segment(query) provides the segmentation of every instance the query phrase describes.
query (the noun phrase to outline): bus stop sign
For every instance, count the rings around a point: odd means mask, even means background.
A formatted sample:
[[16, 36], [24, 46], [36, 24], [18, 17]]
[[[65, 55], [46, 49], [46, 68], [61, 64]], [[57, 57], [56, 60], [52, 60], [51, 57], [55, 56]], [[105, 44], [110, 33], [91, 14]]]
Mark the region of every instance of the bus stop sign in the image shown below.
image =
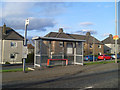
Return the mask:
[[114, 35], [116, 36], [113, 36], [113, 40], [118, 40], [119, 39], [118, 35]]

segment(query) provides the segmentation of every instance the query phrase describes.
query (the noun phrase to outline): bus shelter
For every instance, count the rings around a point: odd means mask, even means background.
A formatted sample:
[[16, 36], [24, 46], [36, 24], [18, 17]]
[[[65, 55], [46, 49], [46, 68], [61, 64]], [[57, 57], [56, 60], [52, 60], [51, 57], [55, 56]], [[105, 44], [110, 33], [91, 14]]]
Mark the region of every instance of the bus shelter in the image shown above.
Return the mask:
[[51, 64], [52, 63], [54, 65], [59, 65], [63, 64], [61, 65], [65, 64], [64, 61], [67, 60], [68, 60], [68, 65], [73, 64], [78, 64], [83, 65], [83, 42], [85, 42], [85, 40], [73, 39], [62, 38], [46, 37], [36, 37], [32, 38], [35, 42], [34, 60], [34, 67], [38, 66], [39, 67], [43, 66], [47, 66], [49, 62], [48, 60], [52, 60]]

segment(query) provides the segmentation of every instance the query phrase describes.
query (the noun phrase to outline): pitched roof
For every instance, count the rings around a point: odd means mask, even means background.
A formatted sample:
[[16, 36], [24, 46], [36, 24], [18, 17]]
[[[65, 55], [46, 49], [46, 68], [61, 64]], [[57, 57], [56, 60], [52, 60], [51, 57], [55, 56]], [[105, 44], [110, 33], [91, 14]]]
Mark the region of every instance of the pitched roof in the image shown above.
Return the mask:
[[[23, 40], [25, 38], [22, 36], [14, 30], [12, 28], [8, 27], [4, 28], [6, 29], [6, 34], [3, 34], [2, 32], [2, 39], [7, 40]], [[2, 27], [0, 27], [0, 30], [2, 30]]]
[[[115, 40], [113, 40], [113, 37], [110, 33], [109, 37], [105, 38], [107, 39], [102, 40], [102, 43], [107, 44], [115, 44]], [[116, 43], [120, 44], [120, 38], [116, 41], [119, 41]]]
[[61, 38], [74, 39], [86, 40], [87, 43], [91, 43], [92, 45], [94, 39], [95, 42], [93, 43], [97, 43], [102, 44], [101, 42], [92, 36], [80, 35], [74, 34], [70, 34], [62, 32], [63, 33], [57, 32], [51, 32], [46, 35], [44, 36], [46, 37], [50, 37]]

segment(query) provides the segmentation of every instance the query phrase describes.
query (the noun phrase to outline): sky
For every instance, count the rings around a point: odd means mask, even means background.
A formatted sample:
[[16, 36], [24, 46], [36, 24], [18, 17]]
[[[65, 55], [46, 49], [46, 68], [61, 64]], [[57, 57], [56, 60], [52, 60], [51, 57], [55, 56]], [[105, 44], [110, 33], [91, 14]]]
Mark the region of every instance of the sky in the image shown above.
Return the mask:
[[58, 32], [59, 28], [63, 28], [64, 32], [67, 33], [72, 34], [76, 34], [85, 35], [87, 31], [91, 32], [91, 35], [96, 37], [97, 39], [102, 40], [109, 36], [109, 34], [111, 34], [115, 35], [115, 3], [113, 2], [31, 2], [25, 1], [27, 2], [0, 2], [0, 26], [1, 26], [5, 23], [7, 27], [11, 27], [12, 28], [19, 33], [24, 36], [25, 22], [25, 21], [27, 18], [29, 19], [28, 32], [27, 31], [28, 38], [33, 38], [31, 37], [39, 36], [43, 37], [44, 36], [50, 32]]

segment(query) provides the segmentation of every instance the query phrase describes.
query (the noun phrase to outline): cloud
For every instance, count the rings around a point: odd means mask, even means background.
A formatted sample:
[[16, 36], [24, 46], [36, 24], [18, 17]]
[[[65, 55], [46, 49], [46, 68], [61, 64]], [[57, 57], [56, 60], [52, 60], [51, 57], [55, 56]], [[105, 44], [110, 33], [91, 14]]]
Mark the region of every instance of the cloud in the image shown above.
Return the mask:
[[18, 2], [20, 3], [14, 2], [9, 3], [11, 2], [7, 3], [4, 3], [3, 6], [2, 11], [3, 9], [2, 14], [3, 16], [1, 17], [6, 18], [10, 17], [8, 18], [15, 17], [23, 17], [21, 18], [26, 17], [27, 17], [35, 13], [32, 12], [34, 11], [30, 11], [30, 8], [31, 10], [34, 5], [34, 3], [26, 3]]
[[[46, 28], [52, 28], [57, 24], [55, 20], [55, 17], [54, 17], [53, 16], [56, 16], [61, 15], [65, 10], [66, 12], [66, 8], [71, 6], [70, 4], [62, 2], [62, 3], [49, 2], [43, 3], [45, 2], [4, 2], [2, 6], [4, 8], [0, 8], [0, 10], [4, 10], [2, 12], [2, 14], [0, 14], [0, 20], [2, 20], [2, 24], [1, 25], [4, 23], [6, 23], [6, 25], [13, 28], [17, 30], [19, 29], [23, 29], [24, 30], [25, 25], [25, 21], [28, 17], [30, 19], [30, 23], [28, 27], [29, 30], [35, 30], [46, 31]], [[52, 17], [51, 19], [51, 15], [53, 17], [53, 19]]]
[[93, 25], [95, 25], [91, 22], [81, 22], [80, 25], [81, 26], [85, 27]]
[[[54, 19], [50, 18], [40, 18], [30, 17], [29, 19], [29, 23], [28, 28], [29, 30], [33, 30], [46, 31], [46, 28], [49, 27], [54, 27], [56, 25], [56, 21], [55, 23]], [[23, 29], [24, 31], [25, 27], [25, 19], [23, 18], [7, 18], [9, 19], [5, 19], [4, 21], [6, 24], [8, 26], [18, 30], [19, 29]]]
[[60, 3], [56, 2], [46, 2], [48, 3], [43, 2], [41, 3], [35, 3], [35, 6], [41, 9], [40, 10], [39, 12], [43, 12], [41, 14], [45, 16], [56, 16], [57, 14], [57, 16], [62, 14], [63, 13], [67, 11], [66, 8], [72, 6], [72, 4], [71, 3], [59, 2]]
[[[40, 3], [32, 2], [34, 3], [30, 2], [23, 2], [25, 3], [19, 2], [20, 3], [16, 2], [8, 2], [3, 4], [3, 9], [1, 10], [5, 11], [1, 13], [3, 14], [0, 14], [1, 15], [3, 16], [0, 16], [2, 18], [2, 22], [5, 23], [6, 23], [6, 25], [13, 28], [17, 30], [19, 29], [23, 29], [24, 30], [25, 25], [25, 21], [28, 17], [30, 19], [30, 23], [28, 27], [29, 30], [36, 30], [45, 31], [47, 30], [45, 29], [50, 27], [51, 28], [55, 26], [56, 24], [56, 22], [54, 18], [46, 17], [42, 16], [43, 11], [41, 14], [40, 10], [45, 11], [44, 7], [48, 7], [43, 5], [45, 4], [46, 5], [50, 6], [48, 4], [50, 3]], [[39, 8], [37, 4], [41, 4], [41, 7], [43, 7], [41, 10], [40, 6]], [[53, 5], [53, 7], [54, 9], [56, 5]], [[50, 11], [51, 11], [50, 8], [49, 6], [49, 10]]]
[[104, 37], [109, 36], [110, 33], [105, 33], [102, 35], [100, 35]]
[[44, 3], [46, 2], [6, 2], [8, 3], [4, 3], [3, 6], [3, 12], [4, 10], [3, 15], [3, 17], [17, 17], [22, 16], [20, 17], [25, 17], [36, 16], [34, 17], [39, 16], [46, 16], [44, 15], [48, 16], [52, 16], [59, 15], [66, 11], [66, 8], [72, 6], [68, 4], [63, 2], [62, 3], [48, 2]]
[[98, 33], [94, 30], [88, 29], [84, 29], [80, 30], [73, 33], [80, 34], [87, 34], [85, 33], [90, 32], [92, 34], [96, 34]]

